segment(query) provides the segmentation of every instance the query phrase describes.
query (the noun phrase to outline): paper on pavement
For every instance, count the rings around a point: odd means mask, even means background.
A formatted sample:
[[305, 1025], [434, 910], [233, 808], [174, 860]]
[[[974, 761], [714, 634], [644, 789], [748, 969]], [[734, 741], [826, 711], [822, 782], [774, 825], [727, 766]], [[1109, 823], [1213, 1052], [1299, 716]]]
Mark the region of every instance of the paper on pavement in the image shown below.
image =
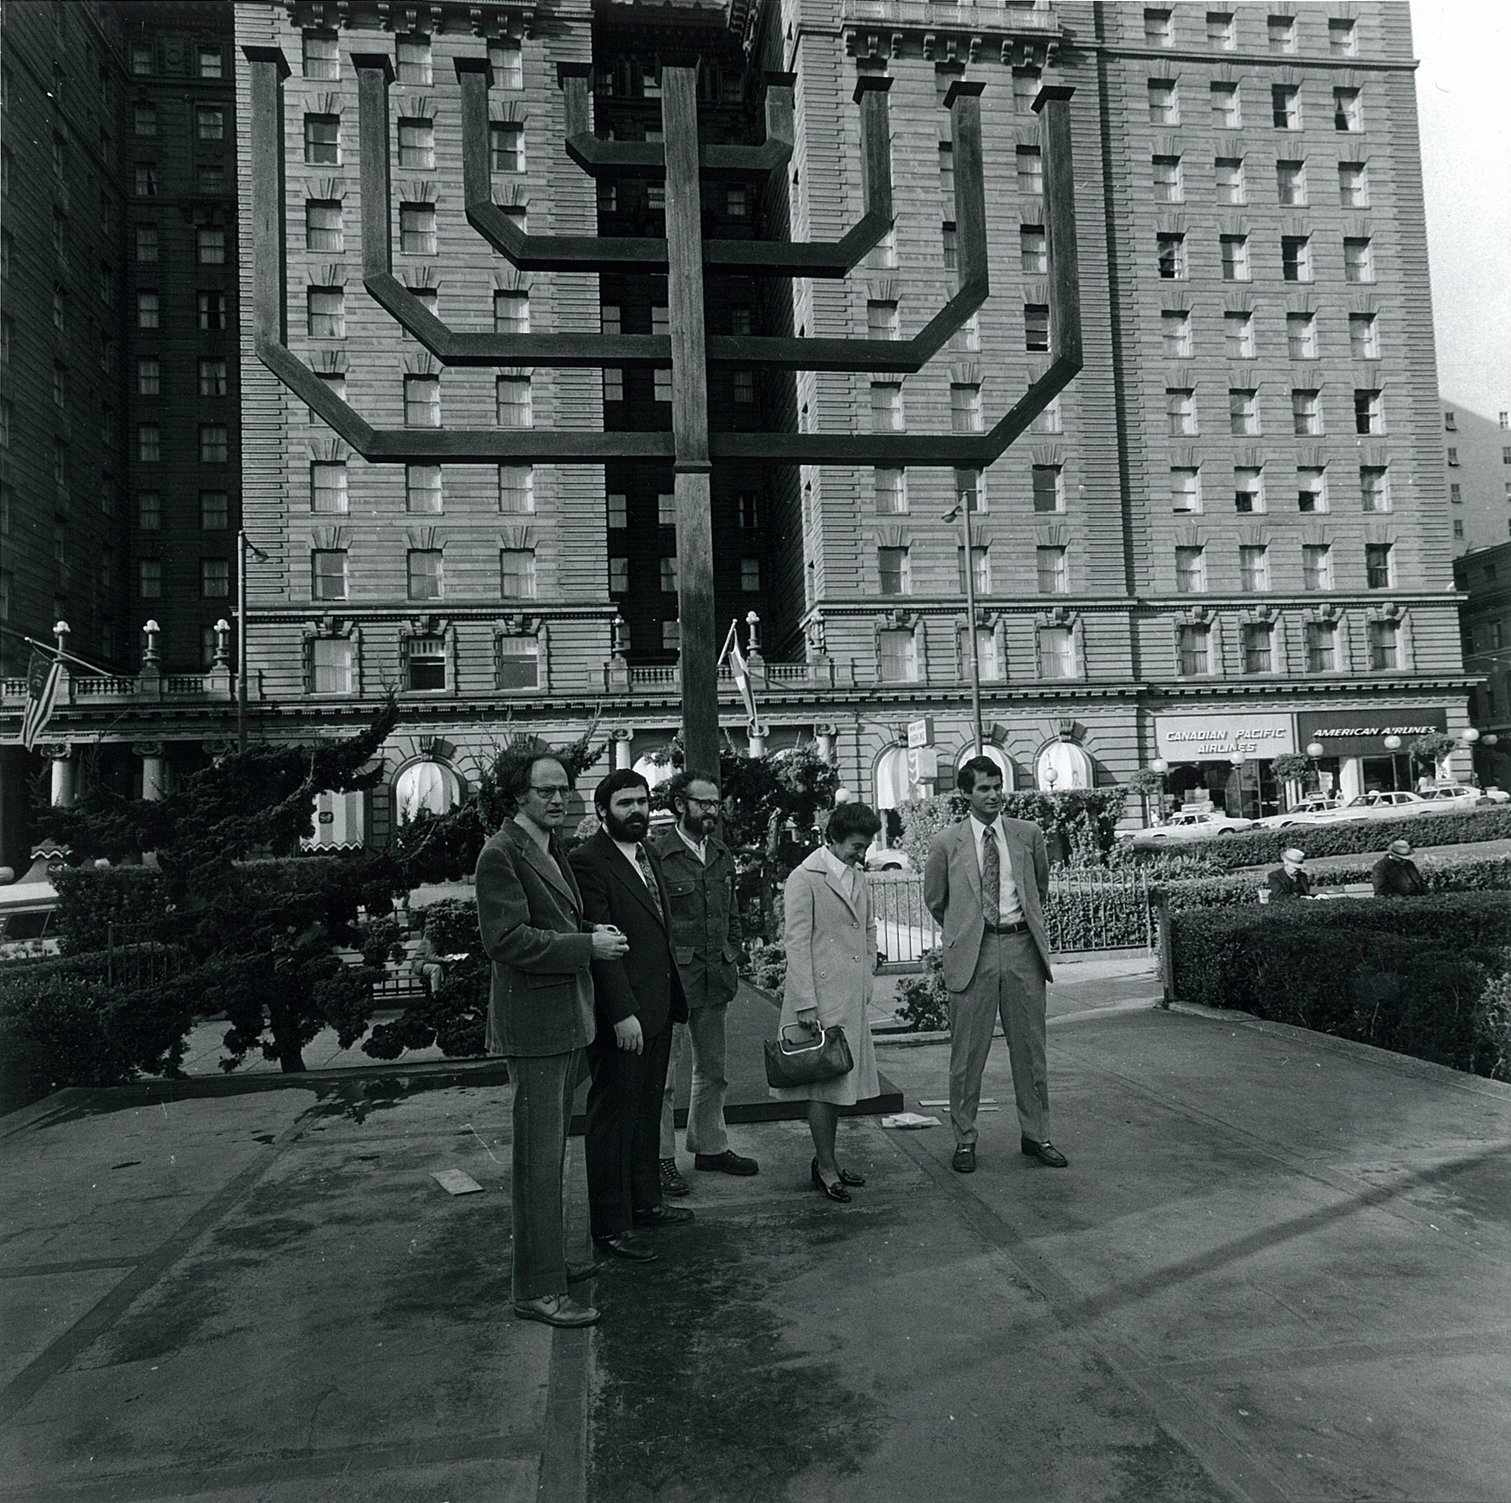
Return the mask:
[[457, 1169], [448, 1169], [431, 1173], [433, 1177], [449, 1194], [458, 1195], [481, 1192], [483, 1187], [469, 1175]]
[[884, 1128], [918, 1129], [941, 1125], [939, 1118], [931, 1115], [922, 1115], [906, 1111], [899, 1113], [884, 1115], [880, 1120]]

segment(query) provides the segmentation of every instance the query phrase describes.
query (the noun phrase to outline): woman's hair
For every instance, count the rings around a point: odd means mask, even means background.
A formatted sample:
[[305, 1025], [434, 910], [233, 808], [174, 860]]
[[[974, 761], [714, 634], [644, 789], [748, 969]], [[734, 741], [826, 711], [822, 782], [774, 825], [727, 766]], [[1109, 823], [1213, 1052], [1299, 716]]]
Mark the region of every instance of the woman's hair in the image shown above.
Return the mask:
[[857, 834], [863, 834], [869, 838], [874, 837], [881, 829], [881, 819], [871, 807], [863, 803], [847, 802], [836, 806], [830, 815], [825, 830], [825, 839], [830, 842], [838, 842]]

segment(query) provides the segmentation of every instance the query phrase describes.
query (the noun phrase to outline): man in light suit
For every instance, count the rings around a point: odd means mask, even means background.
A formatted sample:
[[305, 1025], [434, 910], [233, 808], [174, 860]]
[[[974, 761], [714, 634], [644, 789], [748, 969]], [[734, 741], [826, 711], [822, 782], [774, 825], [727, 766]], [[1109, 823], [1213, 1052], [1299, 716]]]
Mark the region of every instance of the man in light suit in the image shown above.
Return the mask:
[[563, 1174], [567, 1131], [584, 1048], [593, 1036], [594, 1014], [590, 963], [624, 954], [624, 936], [584, 923], [582, 898], [558, 840], [571, 783], [560, 760], [540, 753], [515, 768], [510, 787], [518, 812], [487, 841], [476, 865], [475, 888], [483, 946], [492, 963], [487, 1034], [487, 1052], [505, 1055], [514, 1092], [511, 1179], [513, 1308], [516, 1316], [566, 1328], [596, 1323], [600, 1312], [569, 1297], [568, 1284], [589, 1278], [598, 1266], [569, 1267], [565, 1253]]
[[950, 995], [951, 1041], [949, 1084], [950, 1114], [957, 1144], [951, 1167], [965, 1174], [976, 1169], [977, 1116], [983, 1072], [999, 1015], [1009, 1050], [1023, 1153], [1050, 1167], [1065, 1168], [1068, 1161], [1049, 1141], [1046, 1053], [1046, 982], [1053, 978], [1040, 898], [1050, 873], [1044, 832], [1034, 823], [999, 816], [1003, 801], [1003, 773], [991, 759], [978, 755], [962, 764], [957, 785], [968, 801], [968, 817], [935, 838], [925, 865], [924, 902], [943, 930], [943, 974]]

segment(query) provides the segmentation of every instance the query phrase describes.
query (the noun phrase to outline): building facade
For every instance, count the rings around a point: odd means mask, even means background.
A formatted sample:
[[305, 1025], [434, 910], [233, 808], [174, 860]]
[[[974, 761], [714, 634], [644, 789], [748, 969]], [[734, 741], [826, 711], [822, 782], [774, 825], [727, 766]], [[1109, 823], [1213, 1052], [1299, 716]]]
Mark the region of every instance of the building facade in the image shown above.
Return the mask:
[[1501, 411], [1495, 420], [1445, 400], [1442, 406], [1448, 491], [1455, 558], [1480, 549], [1494, 549], [1511, 538], [1511, 412]]
[[1511, 788], [1511, 543], [1504, 543], [1460, 556], [1455, 561], [1455, 581], [1466, 596], [1462, 609], [1462, 644], [1466, 669], [1480, 680], [1471, 705], [1473, 723], [1481, 733], [1473, 748], [1474, 768], [1482, 784]]
[[[1442, 415], [1437, 396], [1409, 16], [1396, 4], [1146, 7], [1071, 1], [961, 10], [838, 0], [768, 0], [671, 25], [667, 8], [627, 4], [237, 5], [237, 158], [244, 241], [252, 189], [248, 55], [281, 56], [287, 348], [376, 427], [667, 428], [665, 376], [650, 369], [444, 369], [363, 288], [356, 58], [387, 57], [393, 274], [453, 330], [660, 333], [666, 317], [664, 279], [517, 271], [468, 225], [461, 187], [458, 62], [487, 60], [492, 200], [531, 234], [660, 235], [665, 217], [655, 181], [592, 182], [566, 155], [559, 65], [591, 63], [597, 134], [655, 139], [661, 52], [700, 52], [700, 128], [710, 141], [759, 142], [764, 72], [794, 75], [794, 153], [763, 189], [712, 181], [703, 202], [717, 236], [837, 240], [863, 213], [857, 79], [889, 77], [893, 229], [843, 281], [711, 277], [708, 332], [886, 339], [915, 335], [955, 289], [950, 82], [981, 83], [992, 295], [934, 362], [906, 377], [714, 370], [709, 404], [719, 430], [971, 432], [993, 424], [1049, 360], [1039, 90], [1070, 86], [1085, 368], [1029, 432], [987, 471], [759, 465], [715, 469], [715, 583], [719, 614], [751, 633], [761, 748], [817, 741], [854, 795], [885, 807], [950, 782], [972, 743], [964, 582], [972, 570], [986, 740], [1015, 786], [1110, 785], [1162, 758], [1175, 794], [1255, 811], [1277, 799], [1272, 758], [1318, 742], [1345, 791], [1403, 777], [1387, 743], [1402, 727], [1465, 728], [1470, 684], [1460, 655]], [[243, 509], [249, 539], [247, 645], [251, 734], [301, 739], [356, 725], [391, 688], [403, 706], [383, 788], [320, 826], [330, 843], [381, 839], [406, 812], [456, 797], [512, 732], [575, 736], [593, 719], [623, 766], [663, 748], [680, 722], [670, 471], [642, 462], [598, 467], [368, 464], [263, 365], [247, 330], [241, 336]], [[731, 683], [725, 724], [737, 745], [749, 742]], [[908, 752], [907, 725], [926, 716], [932, 744]], [[242, 257], [240, 301], [255, 296], [252, 258]]]

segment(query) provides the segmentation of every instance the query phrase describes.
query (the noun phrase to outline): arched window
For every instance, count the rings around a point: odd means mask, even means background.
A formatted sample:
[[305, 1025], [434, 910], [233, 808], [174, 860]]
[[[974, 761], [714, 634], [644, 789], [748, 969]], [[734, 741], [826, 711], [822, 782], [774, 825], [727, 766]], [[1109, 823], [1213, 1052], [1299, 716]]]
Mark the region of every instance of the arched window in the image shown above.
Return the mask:
[[394, 783], [395, 814], [399, 823], [414, 819], [422, 810], [437, 815], [446, 814], [458, 801], [461, 794], [460, 781], [452, 770], [443, 764], [432, 760], [416, 760], [403, 769]]
[[[1003, 752], [995, 745], [989, 743], [984, 745], [983, 754], [995, 763], [1002, 770], [1004, 791], [1012, 791], [1015, 786], [1015, 775], [1011, 762]], [[968, 742], [959, 753], [956, 763], [956, 771], [976, 754], [974, 742]], [[941, 789], [941, 791], [953, 791], [953, 783], [950, 790]]]
[[1074, 789], [1090, 789], [1094, 784], [1094, 772], [1090, 758], [1081, 746], [1071, 741], [1057, 740], [1045, 746], [1039, 754], [1036, 765], [1036, 783], [1041, 790], [1049, 792], [1062, 792]]
[[669, 780], [676, 771], [670, 761], [659, 762], [652, 760], [651, 756], [645, 755], [637, 759], [632, 766], [632, 770], [643, 775], [652, 789]]

